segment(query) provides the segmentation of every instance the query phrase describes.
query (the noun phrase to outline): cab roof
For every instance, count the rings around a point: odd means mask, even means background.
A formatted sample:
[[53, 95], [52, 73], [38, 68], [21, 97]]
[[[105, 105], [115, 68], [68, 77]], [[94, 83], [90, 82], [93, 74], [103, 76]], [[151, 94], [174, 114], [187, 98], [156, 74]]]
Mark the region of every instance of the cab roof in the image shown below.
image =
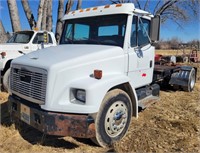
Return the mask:
[[89, 17], [105, 15], [118, 14], [130, 14], [134, 13], [149, 16], [153, 16], [148, 12], [138, 9], [136, 9], [133, 3], [124, 3], [122, 4], [117, 4], [101, 6], [89, 8], [83, 9], [78, 10], [69, 12], [68, 14], [64, 15], [63, 20], [73, 19], [78, 18]]

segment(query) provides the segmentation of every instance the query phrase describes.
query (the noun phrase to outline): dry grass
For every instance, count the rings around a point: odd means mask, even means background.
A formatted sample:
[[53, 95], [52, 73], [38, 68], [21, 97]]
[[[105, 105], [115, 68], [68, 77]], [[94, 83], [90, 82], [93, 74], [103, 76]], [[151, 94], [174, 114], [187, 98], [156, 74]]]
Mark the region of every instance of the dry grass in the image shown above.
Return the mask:
[[[156, 50], [157, 55], [158, 54], [167, 55], [182, 55], [183, 54], [183, 50], [179, 49], [181, 50]], [[185, 53], [188, 54], [190, 53], [190, 50], [184, 50]]]
[[[115, 144], [114, 148], [116, 152], [183, 152], [199, 152], [200, 148], [200, 99], [199, 95], [200, 91], [200, 65], [196, 64], [198, 68], [198, 80], [196, 85], [194, 91], [190, 93], [181, 91], [161, 91], [160, 100], [155, 104], [139, 113], [139, 119], [132, 119], [132, 123], [126, 136], [119, 143]], [[8, 94], [4, 93], [0, 93], [1, 116], [0, 141], [0, 152], [9, 153], [14, 153], [18, 152], [22, 153], [39, 152], [51, 152], [53, 153], [64, 152], [68, 153], [73, 152], [81, 153], [94, 152], [101, 152], [114, 151], [95, 146], [89, 139], [75, 139], [70, 137], [58, 138], [48, 136], [43, 138], [43, 134], [25, 125], [17, 125], [11, 124], [7, 108], [7, 98]]]
[[158, 103], [155, 104], [140, 113], [138, 120], [133, 119], [132, 124], [128, 133], [126, 137], [120, 142], [116, 145], [115, 149], [118, 152], [172, 152], [179, 152], [177, 151], [186, 152], [198, 152], [200, 149], [200, 119], [199, 94], [200, 90], [196, 89], [191, 93], [186, 93], [182, 91], [170, 92], [161, 92], [161, 97]]

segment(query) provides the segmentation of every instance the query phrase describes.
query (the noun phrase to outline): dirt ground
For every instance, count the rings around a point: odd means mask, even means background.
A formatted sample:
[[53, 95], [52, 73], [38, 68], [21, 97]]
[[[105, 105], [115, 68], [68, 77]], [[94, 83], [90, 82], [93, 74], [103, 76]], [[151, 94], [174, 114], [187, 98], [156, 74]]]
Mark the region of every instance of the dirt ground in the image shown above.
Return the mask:
[[194, 91], [190, 93], [189, 92], [168, 90], [166, 91], [161, 91], [159, 101], [148, 108], [140, 112], [138, 119], [133, 118], [131, 125], [127, 134], [119, 143], [115, 144], [114, 149], [111, 150], [99, 147], [94, 144], [88, 139], [77, 139], [70, 137], [59, 138], [47, 136], [43, 136], [43, 134], [28, 126], [24, 125], [15, 125], [9, 122], [10, 120], [7, 108], [7, 100], [8, 94], [3, 92], [0, 93], [1, 118], [0, 133], [0, 153], [18, 153], [16, 152], [25, 153], [40, 152], [44, 153], [49, 152], [53, 153], [64, 152], [68, 153], [75, 152], [79, 153], [96, 152], [100, 153], [111, 152], [200, 152], [200, 81], [200, 66], [198, 63], [198, 76]]

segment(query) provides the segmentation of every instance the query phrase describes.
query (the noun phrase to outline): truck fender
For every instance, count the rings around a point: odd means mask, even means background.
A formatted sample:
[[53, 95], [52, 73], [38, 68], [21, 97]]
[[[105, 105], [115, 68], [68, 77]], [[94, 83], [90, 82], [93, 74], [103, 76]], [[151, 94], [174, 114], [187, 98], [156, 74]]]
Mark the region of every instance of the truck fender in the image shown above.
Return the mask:
[[81, 79], [77, 81], [77, 80], [73, 82], [70, 86], [72, 87], [70, 88], [80, 89], [84, 89], [86, 92], [86, 105], [94, 105], [96, 109], [95, 108], [95, 112], [99, 112], [98, 111], [105, 96], [107, 92], [113, 89], [117, 88], [121, 88], [126, 91], [129, 95], [132, 101], [134, 107], [133, 110], [133, 116], [137, 117], [138, 109], [138, 102], [135, 89], [131, 87], [130, 83], [129, 82], [130, 79], [127, 76], [118, 74], [120, 75], [112, 74], [114, 75], [111, 75], [103, 76], [102, 79], [88, 78]]
[[11, 63], [13, 59], [9, 59], [5, 64], [2, 74], [3, 76], [6, 72], [10, 67]]

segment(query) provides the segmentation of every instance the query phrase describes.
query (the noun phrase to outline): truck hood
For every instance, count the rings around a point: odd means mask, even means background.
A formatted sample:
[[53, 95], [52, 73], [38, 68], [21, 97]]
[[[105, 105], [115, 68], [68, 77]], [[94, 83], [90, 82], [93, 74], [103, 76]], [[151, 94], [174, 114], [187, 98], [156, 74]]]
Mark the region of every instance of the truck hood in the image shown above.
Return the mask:
[[26, 44], [18, 43], [3, 43], [5, 44], [0, 44], [0, 52], [5, 51], [3, 52], [8, 51], [20, 51], [18, 50], [22, 51], [26, 49], [24, 48], [29, 45]]
[[[114, 46], [98, 45], [86, 45], [71, 44], [67, 45], [60, 45], [56, 47], [52, 47], [33, 52], [15, 59], [12, 62], [12, 67], [29, 71], [34, 72], [34, 74], [47, 74], [47, 86], [45, 90], [46, 96], [45, 100], [45, 104], [40, 106], [42, 109], [47, 110], [72, 113], [77, 113], [77, 108], [85, 111], [81, 112], [88, 113], [93, 113], [97, 111], [96, 104], [92, 105], [91, 104], [96, 102], [95, 98], [89, 100], [87, 105], [83, 105], [73, 104], [70, 99], [71, 90], [76, 89], [82, 89], [86, 90], [88, 94], [92, 94], [93, 89], [100, 87], [99, 90], [107, 91], [110, 87], [111, 80], [113, 79], [113, 84], [122, 83], [119, 76], [123, 76], [126, 71], [125, 67], [127, 60], [124, 59], [125, 55], [123, 49], [119, 47]], [[94, 70], [101, 70], [103, 75], [100, 80], [94, 78]], [[36, 86], [32, 87], [35, 91], [40, 90], [40, 86], [35, 81]], [[105, 90], [101, 88], [106, 85], [108, 85]], [[103, 92], [101, 98], [96, 99], [102, 100], [104, 94]], [[46, 80], [45, 75], [42, 79]], [[87, 110], [90, 105], [89, 111]], [[116, 77], [118, 79], [114, 79]], [[123, 79], [124, 82], [124, 76]]]
[[72, 66], [89, 63], [109, 58], [118, 56], [124, 54], [122, 48], [114, 46], [94, 45], [74, 45], [69, 44], [71, 45], [60, 45], [56, 47], [51, 47], [36, 51], [30, 53], [15, 59], [14, 59], [12, 63], [23, 65], [27, 65], [35, 67], [39, 67], [47, 70], [52, 67], [57, 67], [62, 65], [68, 66]]

